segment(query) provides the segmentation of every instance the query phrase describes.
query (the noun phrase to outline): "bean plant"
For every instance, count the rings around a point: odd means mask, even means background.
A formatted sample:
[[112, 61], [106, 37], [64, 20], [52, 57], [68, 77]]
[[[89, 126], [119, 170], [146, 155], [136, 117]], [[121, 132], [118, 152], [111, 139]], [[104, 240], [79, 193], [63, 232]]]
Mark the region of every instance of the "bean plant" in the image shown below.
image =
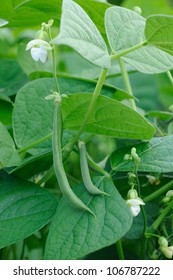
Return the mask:
[[57, 0], [14, 1], [6, 0], [0, 9], [0, 74], [0, 244], [0, 259], [43, 259], [47, 260], [106, 259], [171, 259], [173, 255], [173, 176], [173, 80], [171, 72], [173, 65], [173, 16], [166, 14], [154, 14], [144, 17], [142, 7], [129, 8], [108, 4], [107, 1]]

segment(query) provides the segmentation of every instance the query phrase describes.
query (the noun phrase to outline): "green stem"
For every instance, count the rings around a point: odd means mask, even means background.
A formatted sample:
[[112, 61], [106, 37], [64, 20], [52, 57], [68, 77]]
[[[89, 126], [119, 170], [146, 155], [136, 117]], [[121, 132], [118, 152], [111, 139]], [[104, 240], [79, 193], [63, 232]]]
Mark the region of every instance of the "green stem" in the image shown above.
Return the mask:
[[156, 191], [145, 197], [143, 200], [145, 203], [149, 202], [153, 200], [161, 195], [173, 187], [173, 180], [171, 181], [160, 188]]
[[147, 42], [141, 42], [143, 43], [139, 43], [139, 44], [127, 49], [126, 50], [121, 52], [117, 54], [114, 54], [110, 56], [111, 60], [114, 60], [123, 56], [129, 53], [139, 49], [144, 46], [147, 45]]
[[[126, 69], [124, 61], [120, 58], [121, 59], [118, 59], [120, 66], [121, 70], [124, 83], [126, 87], [127, 93], [133, 97], [134, 97], [133, 94], [130, 82], [130, 79], [129, 78], [127, 69]], [[131, 104], [132, 110], [133, 108], [136, 112], [136, 106], [134, 98], [130, 99], [129, 101]]]
[[145, 233], [146, 235], [147, 225], [147, 220], [146, 213], [144, 207], [145, 206], [141, 206], [141, 211], [143, 218], [143, 222], [144, 222], [142, 235], [141, 242], [141, 259], [145, 259], [146, 245], [146, 237]]
[[30, 149], [43, 142], [48, 139], [52, 136], [52, 133], [49, 133], [49, 134], [38, 140], [27, 146], [23, 148], [22, 148], [18, 151], [20, 154], [25, 152]]
[[118, 255], [119, 260], [125, 260], [123, 249], [121, 239], [119, 239], [116, 243], [116, 247]]
[[167, 71], [167, 74], [170, 81], [173, 87], [173, 79], [172, 75], [170, 71]]
[[78, 132], [70, 144], [68, 144], [63, 148], [69, 151], [71, 151], [73, 147], [77, 142], [85, 127], [90, 117], [96, 103], [98, 97], [103, 86], [108, 70], [109, 69], [102, 69], [101, 73], [97, 82], [96, 87], [93, 94], [87, 111], [83, 121], [78, 131]]
[[172, 211], [173, 205], [173, 200], [172, 200], [163, 211], [159, 216], [154, 222], [149, 229], [148, 232], [151, 233], [155, 232], [158, 228], [159, 226], [162, 222], [169, 212], [171, 209]]

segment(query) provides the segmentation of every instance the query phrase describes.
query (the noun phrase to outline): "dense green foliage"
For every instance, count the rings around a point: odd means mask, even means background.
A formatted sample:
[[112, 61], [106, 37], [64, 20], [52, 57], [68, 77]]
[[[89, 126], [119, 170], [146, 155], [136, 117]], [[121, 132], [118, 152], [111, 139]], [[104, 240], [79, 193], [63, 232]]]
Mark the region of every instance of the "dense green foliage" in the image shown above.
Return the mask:
[[[18, 0], [6, 0], [0, 7], [0, 259], [9, 259], [161, 259], [173, 258], [164, 252], [168, 249], [158, 242], [160, 236], [167, 238], [169, 245], [173, 244], [173, 119], [173, 79], [172, 75], [173, 63], [173, 9], [166, 0], [150, 1], [122, 1], [70, 0], [32, 0], [28, 1]], [[85, 145], [83, 151], [80, 145]]]

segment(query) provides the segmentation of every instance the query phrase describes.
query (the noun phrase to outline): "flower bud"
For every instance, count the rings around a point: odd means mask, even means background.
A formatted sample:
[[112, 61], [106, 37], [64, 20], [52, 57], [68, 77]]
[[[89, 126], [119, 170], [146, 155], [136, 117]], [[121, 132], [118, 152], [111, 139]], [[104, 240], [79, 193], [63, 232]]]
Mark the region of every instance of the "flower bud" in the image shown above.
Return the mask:
[[162, 236], [160, 238], [159, 236], [158, 242], [161, 248], [162, 247], [167, 247], [168, 246], [168, 242], [166, 238]]
[[142, 9], [138, 6], [134, 6], [136, 7], [133, 7], [134, 12], [135, 12], [140, 15], [142, 14]]
[[173, 190], [169, 190], [166, 194], [166, 197], [173, 198]]
[[138, 194], [136, 190], [134, 189], [130, 189], [127, 194], [127, 198], [130, 199], [134, 199], [138, 198]]
[[47, 36], [47, 33], [45, 31], [41, 30], [40, 30], [36, 33], [35, 38], [37, 39], [46, 40]]

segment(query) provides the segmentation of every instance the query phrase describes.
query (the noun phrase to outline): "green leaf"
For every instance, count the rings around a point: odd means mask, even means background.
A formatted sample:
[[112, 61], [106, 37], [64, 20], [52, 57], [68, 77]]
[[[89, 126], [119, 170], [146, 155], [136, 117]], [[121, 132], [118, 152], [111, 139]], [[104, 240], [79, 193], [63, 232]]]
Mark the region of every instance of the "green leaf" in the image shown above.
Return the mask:
[[146, 17], [152, 14], [173, 14], [173, 9], [171, 5], [171, 1], [159, 0], [155, 1], [147, 0], [126, 0], [122, 2], [123, 6], [127, 8], [132, 9], [136, 6], [138, 6], [140, 7], [142, 11], [142, 15], [145, 17]]
[[63, 2], [62, 15], [60, 29], [60, 34], [52, 41], [56, 44], [61, 45], [59, 44], [67, 45], [73, 48], [82, 56], [86, 59], [95, 64], [103, 68], [110, 68], [110, 60], [106, 44], [103, 39], [97, 28], [89, 17], [85, 12], [79, 5], [74, 2], [70, 0], [64, 0]]
[[[60, 91], [64, 94], [81, 93], [93, 93], [97, 82], [93, 80], [80, 79], [66, 76], [62, 77], [61, 78], [59, 74], [58, 80]], [[132, 98], [129, 94], [108, 84], [104, 84], [100, 94], [109, 97], [110, 97], [119, 101], [126, 99]]]
[[0, 123], [1, 121], [4, 125], [9, 126], [11, 127], [12, 119], [12, 111], [13, 107], [11, 102], [4, 100], [3, 101], [4, 96], [6, 99], [6, 96], [2, 95], [0, 95]]
[[[85, 131], [92, 132], [98, 134], [112, 136], [119, 138], [147, 139], [149, 139], [153, 136], [154, 132], [154, 128], [140, 115], [136, 112], [130, 108], [119, 102], [110, 98], [103, 96], [99, 96], [97, 102], [88, 122], [85, 128]], [[64, 97], [62, 106], [63, 112], [64, 128], [68, 129], [77, 130], [80, 126], [83, 120], [83, 117], [85, 114], [90, 102], [91, 96], [90, 94], [86, 94], [76, 94], [70, 95], [65, 99]]]
[[105, 35], [104, 20], [105, 11], [110, 7], [111, 7], [111, 5], [107, 3], [101, 3], [94, 1], [88, 0], [82, 1], [84, 0], [75, 0], [85, 11], [95, 24], [100, 32], [103, 36]]
[[0, 16], [8, 20], [9, 22], [8, 26], [13, 27], [27, 27], [39, 25], [43, 22], [47, 22], [50, 18], [54, 19], [56, 24], [59, 25], [59, 23], [61, 12], [61, 8], [62, 0], [53, 0], [49, 1], [45, 0], [23, 1], [22, 3], [12, 3], [12, 0], [7, 0], [6, 3], [4, 1], [3, 8], [0, 8]]
[[[168, 136], [157, 138], [153, 138], [150, 142], [146, 142], [135, 145], [137, 154], [138, 154], [141, 160], [141, 162], [138, 168], [139, 171], [146, 172], [154, 172], [158, 173], [167, 172], [172, 172], [173, 170], [173, 135], [169, 136]], [[113, 169], [120, 171], [134, 171], [134, 165], [132, 162], [126, 161], [124, 159], [124, 155], [128, 153], [129, 154], [131, 150], [132, 146], [124, 148], [123, 148], [116, 151], [112, 154], [111, 159], [111, 164]]]
[[112, 7], [108, 9], [107, 10], [105, 14], [105, 25], [108, 38], [111, 47], [113, 51], [117, 53], [124, 50], [132, 47], [144, 41], [144, 36], [143, 32], [145, 24], [145, 19], [141, 16], [139, 15], [135, 12], [125, 8], [120, 7], [116, 6], [118, 7]]
[[149, 17], [148, 17], [146, 21], [145, 34], [147, 40], [149, 44], [151, 44], [155, 46], [172, 55], [173, 55], [173, 35], [172, 31], [173, 27], [173, 16], [163, 15], [154, 15]]
[[[123, 237], [130, 227], [132, 222], [132, 217], [125, 202], [120, 195], [110, 179], [96, 177], [94, 181], [100, 189], [110, 194], [110, 196], [98, 196], [93, 197], [86, 192], [83, 184], [80, 185], [74, 188], [76, 194], [93, 210], [96, 215], [96, 218], [90, 214], [74, 208], [67, 202], [65, 198], [62, 198], [57, 209], [55, 216], [51, 224], [46, 244], [45, 253], [45, 259], [55, 259], [59, 260], [66, 259], [76, 259], [81, 258], [90, 253], [113, 244], [122, 237]], [[70, 216], [70, 220], [66, 218]]]
[[18, 179], [14, 177], [1, 172], [0, 175], [0, 234], [0, 248], [7, 246], [25, 238], [32, 234], [41, 228], [49, 222], [53, 215], [57, 207], [57, 201], [53, 195], [52, 195], [46, 190], [30, 182]]
[[[54, 86], [53, 79], [42, 79], [40, 80], [36, 80], [27, 84], [21, 88], [16, 97], [13, 113], [13, 126], [14, 138], [16, 143], [19, 148], [22, 148], [29, 145], [38, 140], [48, 135], [52, 132], [52, 122], [53, 110], [54, 106], [53, 105], [53, 101], [46, 101], [45, 97], [51, 93], [51, 90], [55, 90]], [[51, 147], [51, 138], [44, 143], [45, 147]]]
[[167, 121], [171, 119], [172, 118], [172, 114], [171, 112], [159, 111], [151, 111], [147, 112], [146, 116], [148, 116], [160, 119], [164, 121]]
[[143, 73], [150, 74], [160, 73], [165, 72], [172, 69], [173, 67], [173, 56], [172, 56], [165, 52], [156, 48], [156, 47], [149, 45], [145, 46], [122, 57], [125, 61], [137, 70]]
[[[146, 20], [135, 12], [125, 8], [117, 7], [111, 7], [106, 12], [105, 19], [105, 23], [109, 42], [112, 49], [114, 51], [117, 53], [134, 46], [142, 42], [146, 41], [144, 34]], [[145, 46], [122, 57], [122, 58], [135, 69], [143, 73], [152, 74], [165, 72], [173, 68], [173, 57], [170, 55], [160, 50], [153, 46]]]
[[0, 169], [6, 167], [15, 166], [19, 164], [20, 162], [20, 158], [19, 158], [17, 150], [15, 149], [15, 145], [12, 138], [11, 137], [5, 126], [0, 123]]
[[[42, 139], [52, 132], [52, 123], [53, 111], [54, 107], [53, 102], [45, 100], [45, 96], [49, 95], [54, 88], [54, 83], [53, 79], [49, 78], [39, 79], [28, 83], [23, 87], [19, 91], [16, 97], [13, 113], [13, 126], [14, 138], [16, 143], [19, 148], [23, 148], [41, 139], [45, 142], [35, 148], [38, 149], [40, 146], [40, 151], [51, 148], [51, 140]], [[93, 92], [96, 82], [92, 81], [67, 78], [58, 78], [59, 83], [61, 92], [67, 94], [80, 91], [89, 91]], [[121, 100], [128, 97], [128, 95], [122, 91], [110, 86], [105, 85], [103, 88], [101, 93], [112, 97]], [[89, 101], [91, 94], [87, 95]], [[84, 117], [81, 115], [80, 123]], [[32, 149], [32, 154], [34, 151]]]
[[0, 93], [5, 95], [6, 97], [7, 95], [10, 96], [16, 94], [19, 89], [27, 82], [27, 78], [25, 74], [24, 74], [17, 61], [13, 59], [0, 59], [0, 66], [1, 64], [0, 71]]

